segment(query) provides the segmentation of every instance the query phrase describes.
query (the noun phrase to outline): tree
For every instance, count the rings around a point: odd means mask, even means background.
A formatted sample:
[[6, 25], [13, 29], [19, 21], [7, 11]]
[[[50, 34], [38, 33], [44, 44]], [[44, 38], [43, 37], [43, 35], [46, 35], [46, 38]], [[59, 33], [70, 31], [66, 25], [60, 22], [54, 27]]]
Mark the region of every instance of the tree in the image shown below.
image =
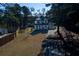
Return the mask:
[[65, 4], [61, 3], [61, 4], [48, 4], [45, 6], [50, 6], [51, 5], [51, 9], [47, 12], [47, 15], [51, 15], [49, 17], [54, 21], [52, 22], [56, 23], [57, 27], [57, 31], [59, 34], [59, 26], [61, 26], [65, 23], [62, 22], [65, 21], [68, 17], [67, 18], [67, 13], [74, 9], [73, 6], [73, 4]]
[[43, 15], [45, 14], [45, 8], [42, 9]]
[[33, 7], [29, 9], [31, 9], [31, 12], [34, 12], [35, 10]]
[[23, 19], [23, 24], [24, 28], [26, 24], [27, 26], [30, 20], [31, 21], [29, 18], [31, 18], [31, 13], [29, 9], [25, 6], [22, 7]]
[[50, 13], [50, 16], [48, 17], [52, 18], [55, 23], [56, 23], [57, 27], [57, 31], [59, 34], [59, 28], [61, 19], [60, 21], [60, 12], [61, 12], [60, 8], [62, 4], [47, 4], [46, 6], [50, 6], [51, 5], [51, 8], [49, 12], [48, 10], [48, 16]]
[[22, 8], [19, 4], [15, 3], [8, 3], [10, 4], [6, 3], [0, 3], [0, 6], [5, 7], [2, 9], [0, 9], [0, 23], [6, 24], [6, 27], [10, 29], [10, 27], [14, 29], [12, 30], [16, 30], [17, 28], [21, 28], [20, 29], [26, 26], [28, 22], [28, 21], [32, 21], [27, 18], [31, 15], [31, 13], [28, 7], [24, 6]]
[[[4, 20], [7, 24], [7, 28], [8, 26], [9, 30], [12, 29], [13, 26], [13, 30], [11, 31], [16, 31], [17, 28], [20, 27], [22, 17], [21, 14], [21, 6], [20, 8], [19, 4], [14, 4], [13, 6], [9, 5], [11, 6], [7, 6], [5, 7]], [[8, 23], [8, 21], [9, 21], [9, 22]]]

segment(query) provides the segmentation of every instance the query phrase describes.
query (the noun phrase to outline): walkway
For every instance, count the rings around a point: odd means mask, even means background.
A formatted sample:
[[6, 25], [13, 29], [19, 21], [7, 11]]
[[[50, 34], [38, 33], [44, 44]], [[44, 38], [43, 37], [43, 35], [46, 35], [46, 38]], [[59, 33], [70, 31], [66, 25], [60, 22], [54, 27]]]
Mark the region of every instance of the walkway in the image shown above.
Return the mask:
[[6, 44], [1, 47], [0, 48], [0, 55], [5, 55], [18, 56], [23, 56], [21, 55], [26, 56], [35, 56], [39, 53], [40, 53], [42, 41], [45, 39], [45, 34], [41, 34], [41, 33], [38, 34], [33, 36], [29, 34], [23, 33], [21, 34], [19, 34], [15, 39], [10, 42]]

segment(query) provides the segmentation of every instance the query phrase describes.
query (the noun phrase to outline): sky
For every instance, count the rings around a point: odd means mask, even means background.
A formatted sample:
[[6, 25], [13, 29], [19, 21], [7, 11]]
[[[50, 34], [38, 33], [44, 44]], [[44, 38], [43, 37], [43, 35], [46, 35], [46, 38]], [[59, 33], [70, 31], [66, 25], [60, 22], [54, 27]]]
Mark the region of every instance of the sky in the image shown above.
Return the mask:
[[28, 8], [32, 8], [32, 6], [35, 10], [36, 13], [38, 9], [39, 10], [40, 10], [41, 13], [42, 11], [41, 12], [42, 8], [45, 8], [46, 11], [50, 9], [50, 7], [46, 7], [44, 3], [20, 3], [21, 6], [27, 6]]

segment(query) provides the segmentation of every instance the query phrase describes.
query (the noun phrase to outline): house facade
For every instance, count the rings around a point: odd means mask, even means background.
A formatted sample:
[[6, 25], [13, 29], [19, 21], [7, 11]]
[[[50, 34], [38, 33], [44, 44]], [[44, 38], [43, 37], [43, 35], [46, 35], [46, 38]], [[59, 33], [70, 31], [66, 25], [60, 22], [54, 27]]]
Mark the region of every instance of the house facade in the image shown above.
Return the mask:
[[35, 23], [34, 28], [35, 30], [46, 31], [48, 30], [48, 20], [43, 16], [37, 16], [37, 17], [34, 23]]

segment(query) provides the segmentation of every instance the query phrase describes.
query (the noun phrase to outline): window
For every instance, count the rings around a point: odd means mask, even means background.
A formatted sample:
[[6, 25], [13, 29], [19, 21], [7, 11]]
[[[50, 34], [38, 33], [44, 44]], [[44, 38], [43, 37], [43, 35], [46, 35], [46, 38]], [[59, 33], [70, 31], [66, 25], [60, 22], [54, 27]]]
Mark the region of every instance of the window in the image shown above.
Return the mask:
[[34, 27], [36, 30], [36, 25]]
[[40, 25], [40, 29], [42, 29], [42, 25]]
[[37, 21], [35, 21], [35, 24], [37, 24]]
[[38, 24], [37, 28], [38, 26], [38, 31], [40, 29]]

